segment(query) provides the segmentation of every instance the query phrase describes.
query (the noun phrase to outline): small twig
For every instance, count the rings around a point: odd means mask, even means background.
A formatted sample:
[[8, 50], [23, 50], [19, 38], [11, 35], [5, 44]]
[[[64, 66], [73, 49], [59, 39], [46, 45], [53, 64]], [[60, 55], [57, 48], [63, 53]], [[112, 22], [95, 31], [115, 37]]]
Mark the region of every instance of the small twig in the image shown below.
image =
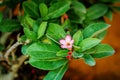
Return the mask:
[[7, 69], [9, 71], [11, 71], [11, 67], [6, 63], [5, 62], [1, 62], [1, 65]]
[[8, 63], [9, 64], [11, 64], [9, 60], [9, 56], [12, 51], [20, 45], [24, 44], [23, 43], [17, 42], [11, 46], [6, 52], [4, 56], [6, 60]]
[[13, 64], [11, 68], [14, 73], [16, 73], [24, 62], [28, 57], [27, 55], [22, 55], [17, 59], [18, 61], [18, 63], [14, 64]]
[[15, 53], [17, 49], [16, 49], [11, 52], [12, 58], [13, 61], [17, 60], [16, 59]]
[[19, 65], [20, 67], [27, 58], [28, 60], [28, 55], [21, 55], [18, 59]]
[[3, 58], [3, 54], [4, 53], [0, 52], [0, 61], [5, 61], [4, 56]]
[[14, 39], [10, 39], [9, 45], [7, 45], [6, 50], [9, 49], [14, 42]]
[[5, 75], [0, 76], [0, 80], [2, 79], [3, 80], [14, 80], [14, 78], [18, 76], [17, 72], [21, 66], [28, 57], [29, 56], [24, 55], [20, 56], [17, 60], [18, 62], [12, 65], [11, 65], [9, 73]]
[[0, 56], [0, 61], [6, 61], [5, 58], [1, 57]]

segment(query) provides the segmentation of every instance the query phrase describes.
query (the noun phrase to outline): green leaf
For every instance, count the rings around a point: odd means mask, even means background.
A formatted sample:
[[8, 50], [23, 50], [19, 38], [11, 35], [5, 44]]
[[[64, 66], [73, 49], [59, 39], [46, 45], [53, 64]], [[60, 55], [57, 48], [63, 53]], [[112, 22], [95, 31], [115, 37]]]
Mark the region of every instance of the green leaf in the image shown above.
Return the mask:
[[105, 15], [105, 17], [106, 17], [111, 21], [112, 21], [113, 13], [110, 9]]
[[23, 35], [17, 40], [20, 42], [25, 42], [27, 39], [28, 38], [24, 35]]
[[80, 30], [78, 30], [73, 36], [74, 43], [76, 46], [83, 40], [83, 36]]
[[68, 64], [66, 64], [61, 67], [57, 69], [51, 71], [45, 76], [43, 80], [61, 80], [63, 76], [67, 70], [68, 68]]
[[104, 4], [95, 4], [89, 8], [87, 12], [87, 19], [92, 20], [102, 17], [107, 11], [108, 10], [108, 6]]
[[39, 8], [41, 16], [41, 17], [45, 17], [48, 13], [48, 9], [46, 4], [44, 3], [40, 3]]
[[47, 31], [47, 35], [48, 35], [52, 38], [58, 41], [59, 40], [62, 38], [65, 38], [66, 34], [63, 28], [61, 28], [63, 27], [59, 25], [54, 23], [50, 23], [48, 28]]
[[24, 32], [27, 38], [31, 40], [36, 41], [37, 40], [37, 36], [36, 33], [25, 27], [24, 28]]
[[33, 25], [33, 31], [37, 33], [38, 31], [38, 29], [41, 23], [43, 22], [41, 18], [38, 18]]
[[58, 18], [59, 17], [69, 10], [70, 6], [70, 3], [66, 1], [62, 2], [58, 2], [52, 5], [48, 10], [48, 15], [44, 18], [45, 20], [48, 19]]
[[61, 50], [59, 51], [58, 51], [56, 55], [58, 56], [65, 57], [68, 55], [68, 50]]
[[66, 19], [62, 25], [62, 26], [65, 30], [69, 25], [70, 27], [70, 20], [68, 19]]
[[1, 11], [0, 13], [0, 23], [2, 21], [3, 17], [3, 15]]
[[106, 30], [101, 33], [97, 35], [96, 34], [96, 38], [103, 40], [105, 37], [107, 33], [107, 30]]
[[21, 49], [21, 51], [23, 55], [27, 55], [28, 53], [27, 52], [27, 48], [31, 45], [23, 45]]
[[32, 28], [34, 23], [35, 23], [35, 20], [34, 20], [27, 15], [27, 16], [24, 17], [24, 23], [28, 26]]
[[35, 3], [31, 1], [24, 1], [23, 6], [23, 8], [25, 12], [26, 13], [30, 16], [34, 18], [38, 18], [39, 16], [39, 9], [36, 3]]
[[[94, 58], [103, 58], [104, 57], [110, 56], [113, 55], [115, 52], [114, 49], [110, 46], [108, 44], [99, 44], [99, 45], [97, 45], [95, 48], [92, 49], [91, 51], [92, 51], [92, 54], [91, 54]], [[89, 51], [90, 51], [90, 50]]]
[[80, 50], [81, 52], [89, 49], [95, 46], [100, 43], [101, 40], [100, 40], [96, 38], [87, 38], [83, 40], [82, 41], [79, 45], [80, 46]]
[[93, 37], [99, 34], [104, 31], [110, 27], [110, 25], [105, 23], [93, 23], [89, 25], [83, 30], [83, 34], [84, 38]]
[[88, 64], [90, 66], [95, 66], [96, 63], [94, 59], [91, 55], [87, 54], [84, 54], [83, 58], [86, 64]]
[[112, 8], [118, 11], [120, 11], [120, 6], [112, 6]]
[[37, 59], [48, 59], [57, 58], [56, 54], [60, 49], [58, 46], [51, 44], [37, 43], [32, 44], [29, 48], [28, 47], [26, 52], [31, 56], [29, 57], [33, 57]]
[[83, 57], [83, 53], [75, 52], [75, 50], [72, 54], [73, 58], [78, 59], [82, 57]]
[[66, 63], [69, 61], [66, 59], [53, 59], [47, 60], [49, 59], [43, 60], [45, 59], [39, 60], [41, 59], [30, 58], [29, 63], [34, 67], [44, 70], [53, 70], [58, 68], [62, 66]]
[[82, 13], [86, 13], [86, 9], [83, 3], [77, 1], [73, 1], [72, 4], [72, 8], [77, 11], [81, 13], [82, 11]]
[[42, 37], [45, 33], [46, 28], [47, 26], [47, 22], [42, 22], [39, 27], [38, 30], [38, 39]]
[[5, 19], [1, 21], [0, 26], [0, 31], [5, 32], [12, 32], [20, 29], [21, 28], [20, 24], [17, 20], [11, 19], [13, 20], [9, 19]]

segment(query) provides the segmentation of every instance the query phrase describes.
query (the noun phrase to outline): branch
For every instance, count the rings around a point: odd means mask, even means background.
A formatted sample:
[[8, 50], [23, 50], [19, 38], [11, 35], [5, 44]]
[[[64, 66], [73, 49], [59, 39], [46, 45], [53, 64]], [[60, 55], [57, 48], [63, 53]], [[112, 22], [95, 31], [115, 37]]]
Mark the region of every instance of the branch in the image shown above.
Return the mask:
[[17, 42], [11, 46], [6, 52], [4, 56], [6, 60], [8, 63], [8, 64], [12, 64], [11, 63], [9, 59], [9, 56], [11, 52], [15, 50], [18, 46], [23, 44], [24, 43]]

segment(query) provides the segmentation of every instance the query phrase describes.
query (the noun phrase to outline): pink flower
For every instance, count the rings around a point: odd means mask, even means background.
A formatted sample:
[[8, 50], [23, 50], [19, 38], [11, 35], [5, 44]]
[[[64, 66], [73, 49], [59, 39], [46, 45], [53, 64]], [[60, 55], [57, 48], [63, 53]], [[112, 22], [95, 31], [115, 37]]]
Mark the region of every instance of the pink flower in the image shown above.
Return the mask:
[[64, 38], [66, 39], [62, 39], [59, 41], [61, 45], [61, 48], [65, 48], [69, 50], [72, 50], [72, 48], [74, 41], [71, 37], [72, 36], [68, 35]]

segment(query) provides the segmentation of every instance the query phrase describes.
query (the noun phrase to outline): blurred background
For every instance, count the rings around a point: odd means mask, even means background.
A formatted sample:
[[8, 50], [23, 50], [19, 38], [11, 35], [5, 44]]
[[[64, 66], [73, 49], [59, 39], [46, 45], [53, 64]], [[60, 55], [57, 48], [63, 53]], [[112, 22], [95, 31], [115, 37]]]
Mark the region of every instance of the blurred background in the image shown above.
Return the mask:
[[[103, 43], [110, 44], [115, 50], [115, 54], [112, 56], [106, 58], [100, 59], [96, 59], [96, 64], [97, 62], [96, 66], [92, 67], [91, 67], [87, 65], [81, 60], [72, 60], [70, 63], [70, 67], [68, 71], [66, 73], [64, 77], [64, 80], [120, 80], [120, 13], [118, 12], [115, 14], [113, 14], [113, 20], [111, 21], [106, 18], [105, 17], [105, 21], [109, 24], [111, 24], [111, 26], [108, 30], [108, 32], [104, 40], [103, 39]], [[120, 5], [120, 4], [116, 4], [116, 5]]]
[[[103, 43], [110, 44], [115, 50], [116, 51], [114, 55], [106, 58], [100, 59], [96, 59], [96, 64], [97, 62], [96, 66], [92, 67], [89, 66], [84, 63], [83, 60], [71, 60], [69, 65], [70, 65], [69, 69], [68, 70], [65, 75], [64, 74], [63, 80], [120, 80], [120, 12], [116, 12], [116, 14], [113, 14], [113, 19], [111, 22], [109, 19], [105, 18], [105, 21], [109, 24], [111, 24], [111, 26], [108, 30], [108, 32], [104, 40], [103, 39]], [[32, 70], [33, 72], [31, 73], [36, 73], [34, 71], [35, 70], [37, 75], [39, 76], [46, 74], [46, 72], [36, 69], [33, 70], [33, 66], [32, 69], [29, 65], [26, 67], [25, 69], [24, 64], [20, 70], [22, 70], [23, 67], [26, 71], [20, 71], [23, 72], [18, 75], [20, 76], [14, 80], [20, 80], [24, 79], [19, 77], [22, 77], [20, 74], [25, 75], [30, 78], [25, 79], [28, 80], [35, 80], [37, 79], [33, 79], [30, 77], [34, 75], [30, 74], [27, 73], [30, 73]], [[0, 8], [0, 11], [4, 10], [4, 6], [3, 8]], [[28, 66], [30, 67], [30, 69], [28, 69]], [[115, 4], [118, 5], [120, 6], [120, 4]], [[38, 72], [42, 71], [41, 72], [41, 73]], [[45, 76], [41, 76], [43, 77]], [[39, 80], [41, 80], [40, 78]], [[26, 75], [27, 74], [29, 75]]]

